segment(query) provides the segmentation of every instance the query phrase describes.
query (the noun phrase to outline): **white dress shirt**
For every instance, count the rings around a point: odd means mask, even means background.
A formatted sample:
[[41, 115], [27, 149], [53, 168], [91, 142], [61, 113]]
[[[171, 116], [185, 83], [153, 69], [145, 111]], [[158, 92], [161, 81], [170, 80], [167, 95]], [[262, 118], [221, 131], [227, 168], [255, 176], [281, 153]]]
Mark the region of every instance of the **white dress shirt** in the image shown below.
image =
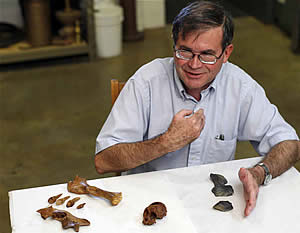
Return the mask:
[[174, 168], [233, 160], [236, 148], [237, 140], [243, 141], [249, 140], [259, 155], [264, 155], [275, 145], [284, 140], [299, 140], [295, 130], [283, 119], [275, 106], [269, 102], [262, 87], [238, 66], [228, 62], [224, 64], [215, 79], [208, 88], [202, 91], [200, 102], [187, 94], [176, 72], [173, 57], [155, 60], [141, 67], [126, 83], [96, 140], [96, 154], [110, 146], [120, 143], [137, 142], [153, 138], [165, 132], [168, 128], [175, 114], [183, 109], [190, 109], [195, 112], [200, 108], [204, 109], [205, 119], [205, 126], [199, 137], [191, 143], [179, 150], [167, 154], [129, 171], [128, 173], [136, 173]]

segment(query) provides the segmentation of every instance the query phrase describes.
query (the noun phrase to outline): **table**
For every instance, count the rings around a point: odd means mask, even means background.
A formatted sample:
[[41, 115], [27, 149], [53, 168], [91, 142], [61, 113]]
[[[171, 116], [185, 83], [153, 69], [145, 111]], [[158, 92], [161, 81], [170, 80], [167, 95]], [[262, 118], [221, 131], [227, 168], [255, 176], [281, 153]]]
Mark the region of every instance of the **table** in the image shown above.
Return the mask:
[[[219, 233], [241, 233], [263, 233], [267, 232], [278, 233], [298, 233], [300, 228], [300, 200], [300, 173], [293, 167], [279, 177], [275, 178], [270, 185], [261, 187], [256, 207], [250, 216], [244, 218], [243, 213], [245, 206], [243, 195], [243, 188], [238, 177], [238, 171], [240, 167], [250, 167], [257, 163], [261, 158], [251, 158], [220, 163], [138, 174], [134, 175], [88, 180], [88, 184], [110, 191], [122, 191], [123, 199], [119, 205], [113, 207], [105, 200], [85, 195], [80, 195], [81, 199], [78, 203], [83, 202], [87, 203], [83, 209], [79, 210], [72, 208], [67, 209], [63, 206], [52, 206], [58, 209], [64, 209], [79, 217], [85, 218], [92, 222], [90, 226], [80, 227], [79, 232], [131, 233], [156, 232], [162, 232]], [[70, 194], [71, 198], [79, 195], [66, 192], [66, 183], [47, 186], [13, 191], [9, 191], [11, 224], [13, 233], [58, 232], [74, 232], [73, 229], [63, 230], [60, 223], [51, 219], [43, 220], [35, 210], [49, 206], [47, 202], [48, 197], [61, 193], [65, 196]], [[160, 201], [166, 204], [168, 211], [167, 216], [152, 226], [143, 226], [142, 221], [143, 210], [154, 201]], [[233, 187], [235, 192], [232, 197], [215, 197], [211, 191], [213, 185], [209, 177], [209, 173], [218, 173], [224, 175]], [[220, 200], [229, 200], [235, 208], [228, 212], [218, 212], [211, 207]]]

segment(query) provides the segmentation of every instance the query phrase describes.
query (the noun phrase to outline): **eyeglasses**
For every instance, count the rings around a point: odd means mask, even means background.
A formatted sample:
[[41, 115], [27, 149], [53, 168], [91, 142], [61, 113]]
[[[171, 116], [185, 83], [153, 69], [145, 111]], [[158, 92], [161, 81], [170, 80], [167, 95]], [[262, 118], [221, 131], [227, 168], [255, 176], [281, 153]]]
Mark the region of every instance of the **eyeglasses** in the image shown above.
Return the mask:
[[203, 63], [206, 64], [214, 64], [216, 63], [218, 59], [220, 59], [224, 52], [226, 47], [224, 48], [223, 49], [221, 55], [218, 57], [212, 54], [206, 53], [204, 53], [196, 54], [191, 51], [182, 49], [176, 49], [174, 45], [174, 49], [176, 57], [180, 59], [187, 60], [191, 60], [193, 59], [195, 55], [197, 55], [199, 60]]

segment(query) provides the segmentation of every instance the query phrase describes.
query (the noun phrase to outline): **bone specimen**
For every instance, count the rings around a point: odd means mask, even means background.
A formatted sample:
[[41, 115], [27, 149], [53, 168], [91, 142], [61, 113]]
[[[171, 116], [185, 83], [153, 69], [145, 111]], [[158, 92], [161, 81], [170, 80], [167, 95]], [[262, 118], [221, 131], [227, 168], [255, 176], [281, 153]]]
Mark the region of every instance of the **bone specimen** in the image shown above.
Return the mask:
[[67, 211], [55, 209], [51, 206], [49, 207], [37, 210], [37, 212], [41, 214], [41, 217], [44, 219], [48, 219], [46, 218], [51, 217], [56, 220], [61, 222], [63, 229], [74, 228], [74, 231], [79, 232], [79, 227], [82, 226], [86, 226], [90, 225], [90, 222], [86, 219], [77, 218], [68, 212]]
[[66, 200], [70, 198], [70, 196], [66, 196], [66, 197], [58, 199], [56, 202], [56, 205], [62, 205]]
[[92, 186], [88, 185], [85, 178], [82, 178], [78, 176], [76, 176], [74, 180], [75, 181], [69, 181], [67, 187], [69, 192], [75, 193], [78, 194], [89, 194], [95, 196], [104, 198], [110, 201], [113, 206], [118, 205], [119, 203], [122, 199], [122, 193], [120, 192], [111, 192], [103, 190], [94, 186]]
[[220, 211], [225, 212], [232, 210], [233, 208], [232, 204], [228, 201], [219, 201], [218, 203], [213, 206], [213, 208]]
[[228, 185], [226, 185], [218, 186], [220, 185], [216, 186], [212, 189], [212, 191], [216, 197], [225, 196], [229, 196], [233, 195], [234, 192], [232, 186]]
[[80, 204], [75, 208], [80, 209], [84, 207], [86, 203], [81, 203], [83, 204]]
[[145, 209], [143, 215], [143, 224], [146, 225], [151, 225], [155, 223], [156, 223], [156, 219], [162, 219], [165, 215], [166, 217], [167, 212], [167, 208], [166, 207], [163, 203], [159, 202], [154, 202], [146, 208]]
[[219, 174], [215, 174], [211, 173], [210, 175], [210, 179], [211, 179], [215, 186], [221, 185], [225, 185], [227, 183], [227, 179], [223, 176]]
[[229, 196], [233, 195], [234, 191], [231, 185], [226, 185], [227, 183], [227, 181], [225, 177], [219, 174], [215, 174], [211, 173], [210, 176], [210, 178], [214, 184], [214, 189], [213, 187], [212, 191], [216, 197], [225, 196]]
[[48, 199], [48, 203], [51, 204], [55, 203], [58, 198], [62, 195], [62, 194], [62, 193], [55, 196], [53, 196]]
[[76, 202], [81, 198], [79, 197], [75, 197], [77, 198], [74, 198], [68, 201], [66, 206], [68, 207], [68, 208], [73, 206], [75, 203]]

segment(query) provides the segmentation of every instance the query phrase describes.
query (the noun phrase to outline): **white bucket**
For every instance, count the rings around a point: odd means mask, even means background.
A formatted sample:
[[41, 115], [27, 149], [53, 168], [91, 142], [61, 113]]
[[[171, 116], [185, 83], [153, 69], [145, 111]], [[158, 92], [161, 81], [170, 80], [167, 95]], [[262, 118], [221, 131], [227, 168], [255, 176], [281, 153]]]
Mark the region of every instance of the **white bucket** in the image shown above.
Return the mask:
[[95, 5], [94, 22], [95, 20], [95, 35], [96, 39], [97, 55], [102, 58], [113, 57], [121, 54], [122, 50], [122, 31], [123, 11], [122, 7], [119, 6], [110, 2], [105, 1]]
[[142, 24], [143, 28], [147, 29], [150, 28], [158, 28], [163, 27], [166, 25], [165, 6], [165, 0], [137, 0], [137, 8], [138, 12], [137, 17], [137, 23], [138, 29], [141, 25], [139, 24]]
[[17, 0], [0, 0], [0, 22], [4, 22], [12, 24], [20, 28], [23, 28], [23, 24], [24, 24], [20, 6], [19, 5], [19, 1]]

